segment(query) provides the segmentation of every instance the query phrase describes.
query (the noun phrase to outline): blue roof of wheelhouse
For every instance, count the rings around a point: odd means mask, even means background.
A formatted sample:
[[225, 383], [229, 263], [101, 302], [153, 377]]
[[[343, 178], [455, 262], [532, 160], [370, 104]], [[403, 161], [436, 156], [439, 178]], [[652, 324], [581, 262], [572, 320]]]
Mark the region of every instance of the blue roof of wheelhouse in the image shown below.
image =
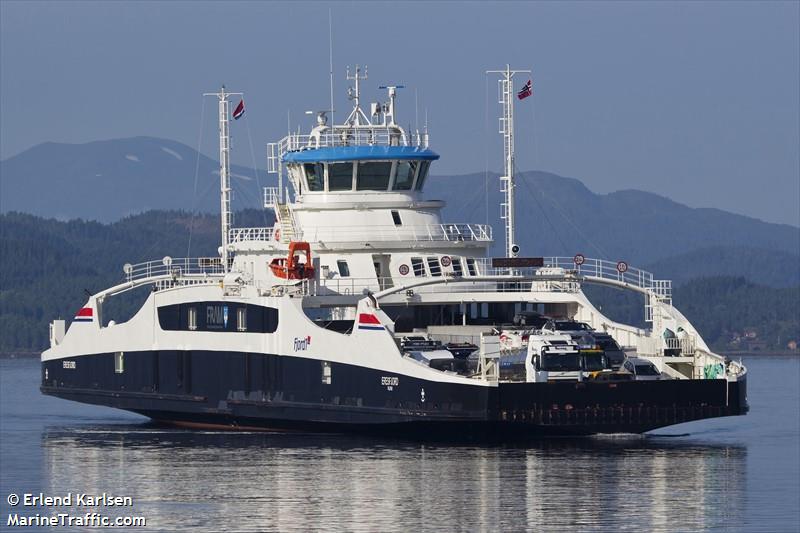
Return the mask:
[[342, 161], [396, 160], [437, 160], [441, 156], [430, 150], [425, 148], [409, 146], [343, 146], [341, 147], [331, 147], [288, 152], [283, 157], [283, 163], [300, 163]]

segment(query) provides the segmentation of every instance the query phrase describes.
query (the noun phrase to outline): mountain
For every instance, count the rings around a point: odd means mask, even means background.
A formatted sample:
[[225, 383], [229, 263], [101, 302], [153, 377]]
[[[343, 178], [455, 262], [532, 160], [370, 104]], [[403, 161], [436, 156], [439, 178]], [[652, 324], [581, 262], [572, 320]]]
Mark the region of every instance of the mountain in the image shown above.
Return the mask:
[[[43, 143], [0, 162], [0, 212], [17, 211], [65, 220], [75, 218], [112, 222], [132, 214], [154, 209], [178, 209], [213, 213], [219, 211], [219, 163], [178, 142], [150, 137], [135, 137], [81, 144]], [[265, 171], [232, 166], [231, 173], [234, 198], [239, 209], [261, 206], [260, 184], [268, 182]], [[195, 173], [197, 169], [197, 181], [195, 190]]]
[[[727, 275], [744, 277], [751, 281], [777, 287], [800, 285], [800, 227], [769, 223], [715, 209], [691, 208], [655, 194], [632, 190], [596, 195], [578, 180], [543, 172], [519, 172], [516, 191], [517, 237], [524, 256], [571, 255], [581, 253], [652, 270], [657, 276], [683, 282], [702, 276]], [[80, 144], [44, 143], [0, 163], [0, 212], [18, 211], [64, 220], [72, 218], [115, 222], [128, 215], [154, 209], [218, 213], [218, 163], [177, 142], [147, 136]], [[498, 175], [480, 173], [456, 176], [431, 176], [426, 186], [426, 197], [446, 199], [445, 220], [455, 222], [489, 222], [493, 227], [496, 241], [493, 252], [500, 255], [504, 248], [500, 210], [501, 196]], [[260, 208], [261, 200], [260, 186], [274, 185], [275, 175], [233, 166], [234, 209]], [[198, 176], [195, 195], [195, 168]]]
[[[800, 256], [800, 228], [766, 222], [716, 209], [691, 208], [655, 194], [632, 190], [603, 194], [595, 194], [578, 180], [543, 172], [524, 172], [517, 175], [516, 198], [516, 233], [523, 255], [546, 256], [552, 255], [569, 256], [581, 253], [588, 257], [598, 257], [610, 260], [624, 260], [636, 266], [650, 264], [695, 250], [732, 247], [750, 254], [757, 249], [763, 254], [777, 251], [795, 257]], [[427, 184], [427, 197], [447, 199], [446, 219], [455, 222], [485, 222], [487, 202], [489, 209], [488, 219], [494, 228], [498, 254], [504, 248], [500, 209], [502, 198], [498, 176], [491, 173], [488, 178], [482, 173], [458, 176], [432, 177]], [[695, 266], [689, 263], [683, 267], [691, 271]]]
[[742, 277], [758, 284], [776, 288], [795, 287], [800, 285], [800, 258], [794, 253], [747, 247], [732, 247], [716, 246], [705, 248], [699, 248], [645, 265], [643, 269], [656, 273], [659, 278], [672, 280], [674, 285], [681, 285], [694, 279], [717, 276]]

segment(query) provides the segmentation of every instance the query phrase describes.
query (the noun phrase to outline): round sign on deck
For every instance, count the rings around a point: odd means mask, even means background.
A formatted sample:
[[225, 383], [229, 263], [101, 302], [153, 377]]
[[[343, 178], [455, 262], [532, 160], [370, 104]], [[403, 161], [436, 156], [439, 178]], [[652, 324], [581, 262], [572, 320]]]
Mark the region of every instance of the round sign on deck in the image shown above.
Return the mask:
[[404, 264], [401, 264], [399, 267], [399, 273], [402, 275], [406, 275], [409, 273], [409, 269], [408, 265]]
[[627, 272], [628, 268], [628, 267], [627, 263], [623, 261], [619, 261], [616, 266], [617, 270], [621, 273]]
[[585, 259], [584, 255], [579, 253], [574, 256], [573, 260], [575, 264], [579, 266], [585, 263]]
[[448, 256], [442, 256], [441, 261], [441, 265], [445, 267], [447, 267], [451, 265], [451, 258]]

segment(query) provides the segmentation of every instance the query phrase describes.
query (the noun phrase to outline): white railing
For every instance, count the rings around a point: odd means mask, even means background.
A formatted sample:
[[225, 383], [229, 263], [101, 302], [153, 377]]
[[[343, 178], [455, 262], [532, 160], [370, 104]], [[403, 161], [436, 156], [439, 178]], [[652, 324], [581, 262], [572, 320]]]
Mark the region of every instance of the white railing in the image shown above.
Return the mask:
[[[609, 281], [640, 289], [668, 303], [671, 295], [671, 282], [667, 280], [654, 280], [652, 273], [629, 267], [624, 272], [620, 272], [615, 262], [587, 258], [582, 265], [576, 265], [570, 257], [545, 257], [543, 261], [543, 267], [492, 267], [492, 258], [460, 259], [462, 275], [457, 277], [454, 272], [444, 271], [439, 278], [448, 282], [417, 287], [412, 289], [414, 294], [493, 292], [527, 292], [538, 291], [561, 292], [578, 292], [581, 281]], [[375, 292], [399, 283], [407, 283], [437, 278], [426, 271], [424, 276], [416, 276], [401, 280], [386, 278], [322, 278], [310, 287], [311, 294], [317, 295], [346, 294], [362, 294], [365, 289]], [[470, 281], [474, 276], [489, 277], [509, 277], [508, 281]]]
[[302, 239], [311, 242], [392, 241], [448, 241], [452, 242], [479, 241], [492, 242], [492, 229], [490, 225], [476, 224], [436, 224], [434, 225], [402, 226], [344, 226], [307, 228], [302, 231]]
[[688, 356], [690, 357], [694, 355], [696, 351], [696, 343], [693, 335], [688, 335], [682, 338], [677, 337], [673, 338], [663, 338], [665, 349], [674, 350], [676, 354], [679, 354], [684, 357]]
[[213, 275], [221, 275], [223, 271], [220, 257], [201, 257], [199, 258], [165, 258], [161, 260], [146, 262], [132, 265], [128, 264], [123, 269], [125, 276], [125, 280], [129, 282], [149, 278], [168, 275], [177, 278], [188, 276], [199, 277]]
[[655, 295], [658, 299], [669, 302], [671, 301], [671, 280], [655, 280], [652, 273], [637, 268], [631, 267], [621, 262], [606, 261], [601, 259], [583, 258], [583, 264], [576, 264], [574, 257], [544, 257], [544, 267], [561, 268], [566, 271], [585, 278], [614, 281], [649, 291]]
[[277, 155], [280, 159], [285, 153], [309, 149], [350, 146], [410, 146], [428, 148], [429, 137], [427, 133], [406, 134], [396, 127], [380, 126], [363, 126], [357, 127], [335, 126], [322, 133], [306, 134], [291, 134], [280, 140], [277, 144], [277, 154], [271, 154], [273, 158]]
[[[546, 289], [539, 285], [545, 282], [528, 280], [522, 281], [513, 280], [505, 281], [470, 280], [470, 276], [459, 276], [449, 273], [439, 278], [449, 282], [413, 287], [406, 291], [397, 293], [401, 296], [412, 297], [416, 295], [436, 294], [471, 293], [515, 293], [547, 290], [551, 292], [577, 292], [579, 284], [575, 282], [551, 281]], [[306, 294], [313, 296], [355, 295], [361, 297], [368, 290], [374, 293], [400, 284], [397, 279], [387, 278], [363, 278], [335, 277], [308, 282]], [[410, 278], [408, 282], [419, 281], [426, 278]]]
[[229, 243], [233, 244], [234, 243], [246, 241], [272, 241], [274, 238], [274, 232], [273, 228], [261, 227], [255, 227], [251, 228], [232, 228], [229, 232]]
[[263, 187], [263, 207], [270, 209], [275, 209], [279, 202], [279, 191], [278, 187]]

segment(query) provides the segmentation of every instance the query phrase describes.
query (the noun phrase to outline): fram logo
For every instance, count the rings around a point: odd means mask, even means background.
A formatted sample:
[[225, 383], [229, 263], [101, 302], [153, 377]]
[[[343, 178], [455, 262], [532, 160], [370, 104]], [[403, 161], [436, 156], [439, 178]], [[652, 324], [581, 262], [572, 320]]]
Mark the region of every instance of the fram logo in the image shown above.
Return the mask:
[[212, 329], [227, 329], [228, 319], [228, 305], [214, 305], [212, 306], [207, 306], [206, 323], [207, 328]]
[[294, 351], [303, 351], [307, 350], [311, 343], [311, 337], [310, 335], [304, 338], [294, 338]]
[[93, 322], [93, 309], [90, 307], [85, 307], [80, 309], [74, 318], [74, 322]]

